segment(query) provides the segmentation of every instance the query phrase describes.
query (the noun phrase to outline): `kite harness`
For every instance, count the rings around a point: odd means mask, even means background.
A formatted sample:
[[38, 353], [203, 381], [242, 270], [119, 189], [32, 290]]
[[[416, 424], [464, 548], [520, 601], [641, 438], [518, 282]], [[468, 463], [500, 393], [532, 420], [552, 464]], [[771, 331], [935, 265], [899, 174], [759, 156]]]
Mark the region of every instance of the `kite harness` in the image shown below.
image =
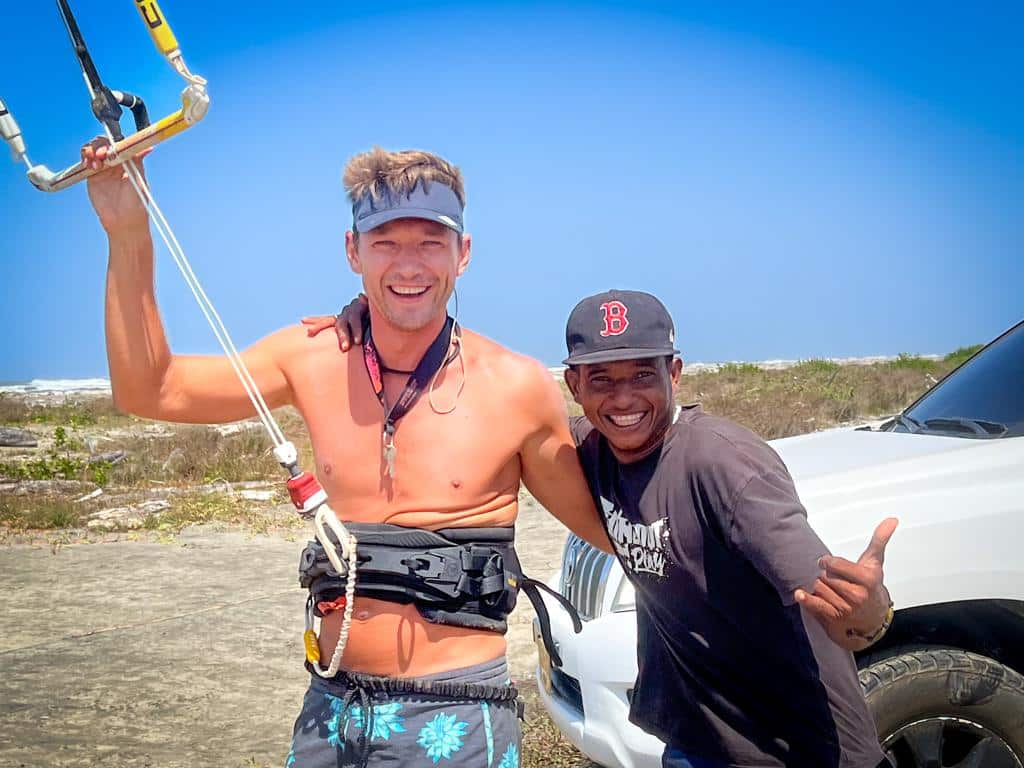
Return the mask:
[[[355, 594], [413, 603], [428, 621], [504, 631], [505, 619], [522, 587], [540, 616], [544, 639], [554, 663], [561, 665], [550, 631], [547, 612], [538, 590], [548, 591], [570, 611], [575, 631], [581, 631], [580, 618], [565, 599], [534, 580], [522, 576], [511, 540], [513, 529], [452, 529], [436, 533], [384, 525], [344, 525], [327, 503], [327, 496], [314, 475], [299, 469], [297, 449], [284, 436], [213, 305], [203, 289], [134, 159], [143, 151], [191, 127], [205, 116], [210, 102], [205, 79], [189, 71], [176, 38], [156, 0], [135, 0], [135, 5], [158, 50], [187, 84], [181, 94], [181, 108], [152, 124], [143, 100], [137, 95], [109, 88], [101, 79], [67, 0], [57, 0], [58, 10], [68, 32], [91, 99], [91, 107], [109, 141], [111, 147], [101, 169], [93, 169], [81, 161], [58, 172], [30, 161], [21, 131], [4, 102], [0, 98], [0, 136], [8, 143], [16, 162], [25, 162], [29, 181], [41, 191], [61, 191], [109, 167], [123, 165], [130, 182], [184, 278], [253, 405], [273, 445], [274, 456], [289, 474], [287, 485], [292, 502], [303, 517], [314, 521], [315, 538], [302, 554], [299, 582], [310, 589], [304, 637], [308, 667], [322, 677], [336, 677], [350, 630]], [[320, 606], [344, 612], [338, 642], [327, 669], [321, 668], [315, 620], [325, 615]], [[124, 108], [133, 113], [135, 132], [125, 137], [120, 124]], [[368, 584], [357, 587], [357, 564], [363, 562]], [[489, 535], [494, 540], [469, 544], [467, 536]], [[361, 548], [353, 530], [367, 539]], [[385, 416], [400, 418], [390, 408]]]

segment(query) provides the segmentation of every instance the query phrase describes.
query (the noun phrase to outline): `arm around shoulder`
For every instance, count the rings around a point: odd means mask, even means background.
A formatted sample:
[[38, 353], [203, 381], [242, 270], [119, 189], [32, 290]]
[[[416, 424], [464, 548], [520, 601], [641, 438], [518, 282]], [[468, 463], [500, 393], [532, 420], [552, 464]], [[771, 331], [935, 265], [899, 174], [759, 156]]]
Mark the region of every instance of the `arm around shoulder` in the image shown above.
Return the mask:
[[521, 377], [517, 403], [531, 427], [520, 452], [523, 482], [539, 503], [577, 535], [606, 552], [613, 551], [580, 465], [570, 428], [564, 397], [550, 373], [538, 363], [532, 361]]

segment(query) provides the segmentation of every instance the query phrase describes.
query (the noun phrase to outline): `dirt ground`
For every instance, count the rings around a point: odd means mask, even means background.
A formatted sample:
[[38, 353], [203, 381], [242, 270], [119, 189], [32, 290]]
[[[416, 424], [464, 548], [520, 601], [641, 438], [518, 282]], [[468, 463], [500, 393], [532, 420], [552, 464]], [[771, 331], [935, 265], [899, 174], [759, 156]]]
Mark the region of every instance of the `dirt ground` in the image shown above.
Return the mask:
[[[308, 677], [302, 666], [302, 614], [304, 595], [297, 582], [297, 559], [305, 537], [250, 536], [191, 528], [169, 541], [133, 540], [124, 535], [105, 542], [61, 546], [17, 544], [0, 548], [0, 767], [86, 766], [125, 767], [217, 766], [221, 768], [283, 765], [291, 730]], [[525, 573], [546, 579], [557, 568], [565, 530], [529, 499], [522, 506], [516, 537]], [[532, 610], [524, 597], [510, 620], [509, 659], [514, 681], [531, 681], [535, 654], [531, 637]]]

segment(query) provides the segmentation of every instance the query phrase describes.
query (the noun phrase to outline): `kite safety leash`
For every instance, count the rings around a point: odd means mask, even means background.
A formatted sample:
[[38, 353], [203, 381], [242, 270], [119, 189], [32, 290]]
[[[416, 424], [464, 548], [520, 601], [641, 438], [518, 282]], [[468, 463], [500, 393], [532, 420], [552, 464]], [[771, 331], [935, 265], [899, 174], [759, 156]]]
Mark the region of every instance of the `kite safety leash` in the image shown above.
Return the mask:
[[[338, 575], [348, 575], [341, 634], [327, 671], [315, 663], [311, 665], [319, 675], [329, 677], [337, 674], [351, 624], [356, 582], [357, 541], [327, 504], [327, 496], [314, 475], [299, 469], [296, 446], [285, 438], [216, 310], [203, 289], [171, 227], [155, 199], [135, 159], [139, 153], [189, 128], [204, 117], [209, 105], [205, 79], [189, 71], [179, 45], [156, 0], [134, 0], [138, 10], [158, 50], [187, 83], [182, 93], [182, 108], [151, 125], [145, 104], [137, 95], [110, 89], [102, 82], [67, 0], [57, 0], [58, 9], [74, 48], [91, 100], [92, 109], [110, 143], [110, 150], [102, 168], [123, 165], [127, 177], [186, 282], [223, 351], [239, 379], [273, 445], [274, 456], [289, 474], [287, 485], [292, 502], [304, 518], [313, 518], [316, 536]], [[42, 191], [60, 191], [101, 171], [80, 162], [56, 173], [30, 161], [20, 129], [2, 100], [0, 100], [0, 134], [10, 147], [16, 161], [26, 162], [30, 182]], [[308, 659], [320, 661], [312, 614], [307, 610], [305, 640]], [[132, 112], [137, 132], [125, 138], [119, 123], [124, 107]]]

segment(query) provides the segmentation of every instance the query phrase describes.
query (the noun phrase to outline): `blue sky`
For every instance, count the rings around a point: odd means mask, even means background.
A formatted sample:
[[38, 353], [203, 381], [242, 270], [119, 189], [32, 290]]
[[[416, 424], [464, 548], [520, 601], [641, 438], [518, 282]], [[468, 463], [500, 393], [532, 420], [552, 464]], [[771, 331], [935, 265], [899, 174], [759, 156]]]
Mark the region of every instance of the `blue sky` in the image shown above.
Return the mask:
[[[161, 146], [148, 162], [150, 182], [205, 287], [241, 347], [307, 313], [334, 311], [360, 288], [343, 260], [343, 233], [351, 221], [339, 177], [347, 156], [372, 146], [429, 148], [460, 164], [467, 178], [467, 224], [475, 239], [473, 264], [460, 283], [460, 318], [466, 325], [550, 364], [563, 357], [563, 323], [578, 298], [611, 287], [645, 289], [660, 295], [675, 317], [683, 357], [701, 361], [942, 352], [991, 338], [1024, 315], [1024, 117], [1018, 77], [1024, 69], [1020, 6], [769, 3], [526, 4], [520, 3], [221, 3], [163, 0], [191, 68], [210, 79], [211, 112], [197, 128]], [[82, 187], [50, 196], [34, 190], [15, 164], [0, 165], [1, 279], [0, 380], [107, 375], [101, 322], [106, 243]], [[73, 55], [53, 3], [12, 4], [0, 33], [0, 94], [20, 122], [33, 160], [60, 168], [75, 159], [79, 145], [97, 132]], [[181, 83], [154, 49], [130, 3], [77, 0], [73, 7], [107, 84], [145, 95], [154, 117], [174, 109]], [[161, 244], [158, 248], [158, 294], [172, 346], [179, 352], [216, 352], [216, 343]]]

